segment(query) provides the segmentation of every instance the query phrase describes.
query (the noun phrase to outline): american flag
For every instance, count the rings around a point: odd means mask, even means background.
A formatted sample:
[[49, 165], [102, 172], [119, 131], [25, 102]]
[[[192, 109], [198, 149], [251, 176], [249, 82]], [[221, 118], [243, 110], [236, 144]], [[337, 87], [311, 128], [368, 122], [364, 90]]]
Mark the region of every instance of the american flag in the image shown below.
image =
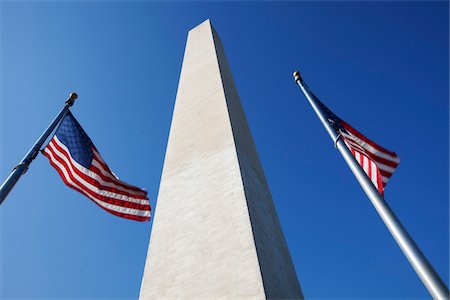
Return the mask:
[[57, 171], [66, 185], [76, 190], [86, 196], [103, 209], [113, 214], [121, 217], [138, 221], [148, 221], [150, 218], [150, 206], [146, 191], [137, 187], [128, 184], [120, 180], [110, 169], [104, 161], [96, 148], [81, 126], [69, 111], [60, 124], [55, 134], [43, 151], [43, 154], [49, 159], [50, 163]]
[[[324, 105], [311, 91], [310, 93], [315, 99], [328, 120], [342, 138], [344, 142], [373, 184], [377, 188], [381, 195], [383, 195], [384, 188], [400, 162], [400, 159], [395, 152], [386, 149], [382, 147], [366, 137], [347, 123], [339, 118]], [[307, 87], [304, 81], [303, 84]]]

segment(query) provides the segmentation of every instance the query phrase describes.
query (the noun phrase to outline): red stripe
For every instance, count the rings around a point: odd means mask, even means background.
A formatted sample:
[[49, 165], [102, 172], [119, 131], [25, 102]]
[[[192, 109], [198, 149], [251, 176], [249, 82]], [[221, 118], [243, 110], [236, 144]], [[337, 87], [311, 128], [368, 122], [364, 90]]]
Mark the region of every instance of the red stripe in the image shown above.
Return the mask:
[[[149, 200], [146, 197], [126, 192], [126, 191], [119, 190], [113, 187], [105, 186], [93, 178], [89, 176], [77, 169], [75, 165], [71, 162], [71, 158], [70, 154], [61, 147], [55, 142], [52, 140], [47, 147], [49, 147], [50, 144], [62, 153], [70, 162], [73, 167], [75, 173], [76, 173], [81, 177], [87, 182], [103, 190], [130, 197], [137, 198], [143, 200]], [[101, 177], [98, 173], [91, 170], [91, 171], [95, 173]]]
[[[376, 169], [377, 173], [376, 178], [372, 178], [371, 171], [371, 166], [372, 168], [370, 161], [371, 160], [369, 157], [368, 166], [369, 164], [368, 172], [364, 171], [363, 158], [365, 155], [358, 151], [359, 155], [360, 153], [360, 158], [358, 162], [363, 170], [368, 177], [372, 182], [372, 184], [374, 180], [378, 183], [378, 188], [374, 185], [377, 188], [381, 195], [383, 195], [383, 192], [385, 184], [382, 182], [381, 177], [380, 170], [377, 166]], [[357, 151], [351, 147], [350, 148], [350, 149], [352, 153], [356, 160], [356, 153]]]
[[66, 170], [70, 179], [82, 188], [85, 192], [93, 197], [110, 204], [112, 204], [123, 207], [136, 209], [141, 210], [150, 211], [150, 205], [144, 205], [123, 200], [116, 199], [112, 198], [102, 195], [96, 193], [88, 189], [85, 185], [74, 178], [73, 174], [65, 161], [56, 155], [53, 150], [49, 147], [46, 148], [53, 154], [55, 160], [62, 164]]
[[347, 123], [345, 121], [341, 120], [341, 122], [342, 126], [354, 135], [356, 136], [370, 145], [376, 149], [387, 154], [397, 157], [396, 153], [380, 146], [374, 142], [370, 140], [355, 129]]
[[377, 168], [377, 179], [378, 189], [381, 195], [383, 196], [385, 184], [382, 181], [379, 168]]
[[94, 156], [97, 157], [97, 161], [100, 163], [104, 170], [106, 170], [108, 172], [116, 178], [116, 177], [110, 169], [108, 165], [105, 163], [98, 150], [97, 150], [94, 145]]
[[380, 163], [386, 165], [395, 169], [399, 164], [400, 163], [393, 162], [386, 159], [378, 156], [374, 154], [369, 153], [369, 154], [375, 161]]
[[386, 165], [395, 169], [399, 164], [388, 160], [384, 158], [378, 156], [369, 152], [368, 155], [375, 161], [382, 164]]
[[60, 176], [65, 184], [75, 190], [88, 197], [93, 202], [101, 208], [110, 213], [121, 217], [141, 222], [150, 220], [150, 217], [139, 216], [118, 212], [114, 211], [102, 206], [98, 203], [97, 202], [92, 200], [91, 197], [82, 190], [68, 182], [64, 174], [59, 168], [52, 160], [52, 159], [47, 153], [43, 152], [44, 155], [48, 158], [51, 165], [53, 166]]
[[379, 168], [378, 169], [382, 176], [389, 178], [391, 177], [393, 173], [383, 170]]
[[104, 176], [98, 168], [92, 165], [91, 165], [89, 169], [91, 170], [95, 170], [100, 176], [101, 173], [102, 178], [106, 181], [117, 184], [125, 188], [147, 195], [147, 192], [135, 186], [126, 183], [120, 180], [116, 177], [105, 163], [101, 157], [94, 152], [94, 156], [96, 157], [96, 161], [100, 164], [105, 171], [110, 174], [113, 178], [108, 177]]

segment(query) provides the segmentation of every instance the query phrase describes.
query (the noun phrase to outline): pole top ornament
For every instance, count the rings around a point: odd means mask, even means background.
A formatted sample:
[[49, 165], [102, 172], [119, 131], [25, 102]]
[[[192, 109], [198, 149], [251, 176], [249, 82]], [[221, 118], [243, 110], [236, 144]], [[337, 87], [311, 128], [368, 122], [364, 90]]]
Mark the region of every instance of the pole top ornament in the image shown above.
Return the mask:
[[78, 96], [76, 92], [75, 94], [74, 92], [70, 94], [69, 99], [67, 99], [66, 104], [69, 104], [67, 105], [72, 106], [76, 98], [77, 100]]
[[296, 82], [300, 80], [301, 80], [301, 75], [299, 71], [296, 71], [293, 73], [294, 79]]

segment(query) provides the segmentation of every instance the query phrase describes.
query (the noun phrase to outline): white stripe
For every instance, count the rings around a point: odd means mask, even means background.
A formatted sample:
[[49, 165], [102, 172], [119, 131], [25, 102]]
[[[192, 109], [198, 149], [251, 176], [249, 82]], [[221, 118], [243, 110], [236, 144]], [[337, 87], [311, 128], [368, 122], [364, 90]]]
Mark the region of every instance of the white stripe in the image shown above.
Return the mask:
[[400, 161], [399, 157], [395, 156], [393, 156], [385, 152], [383, 152], [377, 149], [372, 146], [351, 133], [347, 134], [343, 132], [340, 132], [343, 136], [354, 140], [355, 142], [368, 151], [378, 156], [386, 159], [396, 163], [398, 164]]
[[363, 159], [363, 168], [365, 172], [365, 173], [369, 175], [369, 178], [370, 176], [371, 175], [367, 173], [369, 172], [369, 161], [368, 156], [367, 158], [364, 154]]
[[[125, 195], [103, 190], [92, 184], [86, 181], [75, 172], [73, 168], [73, 164], [79, 170], [89, 177], [94, 172], [85, 172], [86, 168], [80, 165], [70, 157], [70, 160], [53, 145], [53, 141], [51, 141], [48, 146], [48, 147], [52, 149], [55, 154], [60, 158], [66, 162], [70, 171], [77, 181], [78, 181], [84, 186], [91, 191], [99, 195], [111, 198], [139, 204], [148, 205], [148, 200], [138, 199], [131, 197]], [[68, 153], [68, 149], [64, 146], [63, 150]]]
[[346, 139], [342, 139], [347, 147], [347, 148], [351, 149], [351, 148]]
[[118, 179], [113, 176], [115, 175], [113, 175], [102, 167], [102, 165], [98, 162], [96, 157], [95, 156], [91, 164], [99, 169], [102, 174], [107, 177], [113, 180], [117, 180]]
[[[112, 182], [105, 181], [96, 173], [88, 169], [81, 165], [73, 159], [68, 148], [60, 141], [59, 140], [56, 135], [55, 135], [51, 142], [53, 141], [67, 153], [70, 158], [70, 160], [75, 167], [83, 173], [100, 183], [102, 185], [115, 188], [116, 189], [132, 194], [139, 194], [139, 196], [144, 196], [145, 198], [145, 193], [143, 192], [138, 192], [134, 190], [130, 190], [126, 188], [119, 185], [117, 185]], [[113, 178], [112, 179], [110, 174], [108, 177], [115, 181], [117, 181], [117, 179]], [[101, 171], [102, 172], [103, 168], [99, 170]], [[55, 150], [55, 147], [52, 148]], [[137, 202], [135, 203], [139, 203], [141, 202]]]
[[359, 165], [360, 163], [360, 152], [356, 151], [355, 152], [355, 157], [358, 163]]
[[[133, 215], [146, 217], [150, 216], [150, 211], [146, 211], [119, 206], [105, 202], [89, 194], [84, 194], [88, 197], [97, 203], [101, 206], [109, 209], [116, 212], [128, 214]], [[64, 175], [65, 179], [73, 186], [81, 190], [85, 190], [74, 182], [72, 180], [68, 174], [64, 166], [58, 161], [54, 157], [52, 152], [46, 148], [44, 150], [50, 157], [52, 161]]]
[[[97, 160], [105, 165], [107, 165], [103, 158], [102, 157], [99, 152], [97, 152], [94, 148], [93, 150], [94, 156]], [[111, 175], [116, 179], [119, 180], [119, 177], [113, 172], [112, 171], [108, 165], [109, 170], [105, 170], [101, 165], [100, 163], [98, 167], [102, 169], [105, 172]]]
[[377, 162], [377, 166], [382, 170], [391, 173], [389, 174], [393, 174], [395, 170], [396, 169], [389, 166], [383, 164], [379, 162]]
[[352, 147], [356, 149], [361, 152], [366, 152], [364, 148], [363, 148], [353, 140], [352, 139], [347, 137], [346, 135], [344, 138], [344, 139], [349, 145], [349, 147]]
[[376, 164], [373, 161], [369, 162], [371, 163], [371, 176], [370, 176], [373, 183], [378, 190], [378, 188], [377, 173], [377, 168]]
[[374, 186], [378, 189], [378, 182], [376, 176], [375, 178], [371, 178], [371, 180]]

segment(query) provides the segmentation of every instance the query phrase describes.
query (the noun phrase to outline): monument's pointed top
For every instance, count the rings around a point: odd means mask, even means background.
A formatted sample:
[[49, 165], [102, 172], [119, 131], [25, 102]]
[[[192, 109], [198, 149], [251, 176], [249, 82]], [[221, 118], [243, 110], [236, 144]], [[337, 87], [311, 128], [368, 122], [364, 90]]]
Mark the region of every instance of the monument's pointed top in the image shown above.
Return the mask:
[[200, 27], [206, 26], [210, 26], [208, 27], [213, 28], [212, 24], [210, 20], [211, 19], [207, 19], [201, 23], [190, 30], [191, 31], [196, 29]]

